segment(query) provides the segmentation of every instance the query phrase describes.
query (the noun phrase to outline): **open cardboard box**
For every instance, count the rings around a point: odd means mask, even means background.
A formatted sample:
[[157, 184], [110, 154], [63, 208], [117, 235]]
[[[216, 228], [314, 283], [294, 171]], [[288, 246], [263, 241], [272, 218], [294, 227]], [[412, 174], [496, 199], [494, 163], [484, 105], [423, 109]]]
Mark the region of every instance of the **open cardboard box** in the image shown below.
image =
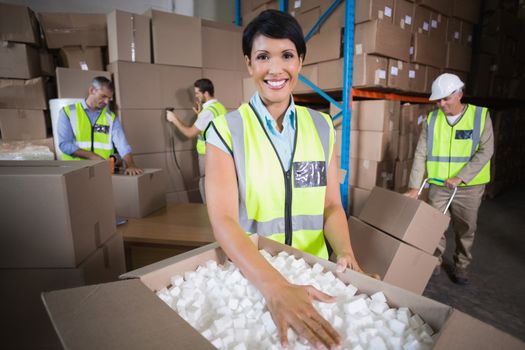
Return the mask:
[[[209, 342], [153, 293], [170, 285], [170, 277], [192, 271], [209, 260], [214, 260], [222, 264], [227, 257], [217, 243], [213, 243], [122, 275], [123, 281], [42, 293], [42, 297], [53, 324], [65, 349], [163, 349], [167, 348], [184, 349], [216, 349]], [[490, 326], [448, 306], [352, 271], [341, 273], [335, 272], [335, 264], [262, 237], [251, 235], [252, 240], [260, 249], [264, 249], [273, 254], [284, 251], [302, 258], [310, 264], [319, 263], [332, 272], [345, 283], [351, 283], [358, 288], [360, 293], [371, 294], [378, 291], [383, 291], [391, 307], [409, 307], [413, 312], [418, 314], [439, 334], [433, 349], [492, 349], [496, 348], [513, 349], [523, 348], [524, 343]]]

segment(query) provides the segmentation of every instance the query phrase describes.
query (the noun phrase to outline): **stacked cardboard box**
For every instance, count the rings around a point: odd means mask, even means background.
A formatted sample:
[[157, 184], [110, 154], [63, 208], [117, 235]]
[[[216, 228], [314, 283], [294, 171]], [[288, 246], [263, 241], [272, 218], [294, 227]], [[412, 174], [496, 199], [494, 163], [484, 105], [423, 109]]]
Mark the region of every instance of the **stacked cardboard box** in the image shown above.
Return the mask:
[[[33, 348], [37, 344], [44, 347], [58, 344], [40, 299], [41, 292], [63, 286], [74, 287], [88, 284], [115, 281], [125, 270], [125, 264], [122, 237], [116, 233], [115, 216], [109, 168], [106, 162], [12, 161], [2, 161], [0, 165], [0, 198], [2, 230], [0, 236], [0, 257], [1, 279], [11, 287], [2, 289], [3, 313], [2, 330], [8, 330], [7, 347]], [[33, 337], [26, 337], [28, 330]], [[16, 340], [16, 344], [9, 343]]]
[[39, 49], [40, 43], [39, 29], [35, 14], [27, 6], [0, 4], [0, 58], [0, 141], [5, 142], [22, 140], [27, 141], [45, 139], [48, 133], [46, 119], [48, 119], [47, 110], [47, 103], [45, 79], [41, 77], [41, 69]]
[[472, 78], [468, 87], [470, 93], [478, 97], [487, 97], [508, 98], [524, 100], [525, 96], [524, 88], [525, 72], [522, 68], [525, 61], [525, 23], [519, 17], [519, 8], [525, 9], [525, 3], [502, 1], [495, 1], [485, 2], [483, 18], [480, 28], [481, 35], [473, 59], [474, 64]]

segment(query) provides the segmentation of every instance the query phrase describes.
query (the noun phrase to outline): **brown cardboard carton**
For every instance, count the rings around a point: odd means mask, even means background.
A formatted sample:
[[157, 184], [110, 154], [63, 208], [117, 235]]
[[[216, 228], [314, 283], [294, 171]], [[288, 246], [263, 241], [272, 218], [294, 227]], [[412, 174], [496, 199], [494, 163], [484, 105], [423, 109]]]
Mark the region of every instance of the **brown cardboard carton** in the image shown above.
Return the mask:
[[307, 54], [304, 63], [306, 65], [326, 61], [335, 60], [340, 58], [342, 54], [342, 46], [343, 30], [340, 28], [335, 28], [334, 30], [328, 31], [314, 35], [307, 43]]
[[413, 33], [418, 33], [422, 34], [429, 35], [430, 29], [431, 19], [432, 13], [430, 9], [420, 6], [414, 5], [414, 18]]
[[438, 259], [432, 255], [403, 242], [377, 229], [354, 217], [350, 217], [349, 224], [353, 249], [357, 260], [364, 271], [373, 271], [379, 275], [382, 281], [392, 284], [417, 294], [422, 294], [427, 284], [438, 261]]
[[462, 41], [461, 24], [462, 21], [456, 18], [449, 17], [447, 21], [447, 41], [450, 42], [456, 42], [458, 43]]
[[354, 55], [352, 83], [353, 87], [363, 88], [372, 87], [387, 87], [387, 81], [388, 59], [383, 57], [365, 54]]
[[118, 10], [106, 14], [107, 26], [109, 62], [122, 61], [151, 63], [151, 35], [150, 18], [146, 16]]
[[4, 141], [20, 140], [43, 139], [47, 137], [46, 129], [45, 116], [44, 111], [40, 110], [8, 109], [0, 109], [0, 138]]
[[[1, 322], [4, 334], [9, 334], [4, 339], [3, 346], [9, 348], [22, 348], [26, 349], [45, 348], [59, 349], [61, 345], [43, 304], [42, 305], [41, 292], [63, 288], [71, 288], [91, 284], [116, 281], [119, 275], [125, 272], [125, 261], [122, 235], [115, 234], [77, 267], [67, 268], [5, 269], [0, 269], [0, 278], [8, 288], [2, 288], [0, 296], [4, 302], [2, 308], [5, 322]], [[31, 337], [27, 337], [27, 332], [31, 333]]]
[[[343, 3], [336, 8], [320, 27], [320, 32], [323, 33], [331, 30], [337, 28], [343, 28], [345, 25], [345, 7]], [[323, 1], [320, 8], [320, 15], [324, 14], [332, 4], [331, 2]]]
[[448, 42], [446, 46], [447, 46], [446, 57], [446, 63], [445, 68], [465, 72], [469, 72], [471, 68], [471, 59], [472, 49], [470, 46], [466, 46], [459, 44]]
[[0, 40], [33, 44], [40, 45], [40, 33], [38, 23], [35, 14], [29, 7], [11, 4], [6, 4], [2, 3], [0, 6]]
[[407, 30], [412, 31], [414, 20], [414, 3], [404, 0], [394, 0], [394, 10], [393, 23], [398, 25], [402, 28]]
[[437, 41], [427, 35], [419, 33], [413, 33], [413, 47], [412, 54], [410, 62], [428, 65], [437, 68], [443, 68], [446, 63], [446, 42]]
[[[359, 143], [360, 133], [362, 132], [355, 130], [351, 130], [350, 135], [350, 155], [348, 155], [352, 158], [356, 158], [356, 160], [359, 156], [358, 150], [359, 148]], [[336, 155], [341, 157], [342, 135], [342, 131], [339, 127], [337, 130], [336, 128], [336, 142], [334, 146], [336, 151]]]
[[342, 58], [337, 60], [327, 61], [318, 64], [318, 87], [324, 90], [338, 90], [342, 89], [343, 83], [343, 67], [344, 63]]
[[429, 8], [447, 16], [451, 16], [452, 15], [453, 3], [454, 0], [416, 0], [416, 4]]
[[400, 134], [399, 139], [399, 144], [398, 155], [397, 159], [403, 161], [408, 159], [412, 156], [410, 153], [410, 145], [409, 134]]
[[238, 108], [243, 101], [243, 88], [242, 84], [245, 73], [240, 71], [233, 71], [218, 69], [209, 69], [205, 68], [202, 71], [202, 76], [209, 79], [213, 82], [215, 91], [215, 97], [228, 109], [233, 109]]
[[[302, 0], [298, 2], [294, 2], [294, 6], [296, 11], [298, 10], [301, 12], [306, 12], [312, 9], [320, 6], [323, 2], [322, 0]], [[275, 3], [279, 3], [279, 1], [272, 1]]]
[[403, 91], [409, 91], [409, 69], [408, 63], [398, 60], [393, 59], [389, 59], [388, 73], [387, 86], [391, 88]]
[[[302, 67], [300, 74], [318, 87], [318, 81], [319, 77], [318, 70], [318, 64], [313, 64], [309, 65], [306, 65]], [[294, 89], [293, 94], [310, 93], [314, 91], [307, 85], [300, 81], [298, 81]], [[257, 90], [254, 84], [253, 86], [254, 88], [254, 92]], [[249, 77], [251, 78], [253, 84], [253, 78]]]
[[[1, 237], [0, 267], [5, 268], [68, 268], [77, 266], [116, 232], [115, 216], [109, 168], [107, 161], [0, 161], [1, 193], [0, 204], [3, 209], [0, 213], [0, 217], [4, 227]], [[41, 206], [45, 202], [45, 211]]]
[[[399, 101], [389, 100], [365, 100], [361, 101], [353, 101], [353, 113], [356, 121], [357, 121], [355, 126], [357, 130], [368, 131], [378, 131], [387, 133], [391, 133], [399, 128], [400, 105]], [[372, 158], [363, 158], [367, 160]]]
[[39, 77], [34, 79], [27, 80], [9, 79], [0, 79], [0, 108], [38, 109], [41, 110], [47, 109], [47, 101], [43, 79]]
[[[403, 193], [407, 191], [412, 162], [412, 160], [408, 159], [403, 160], [399, 159], [401, 160], [396, 161], [395, 167], [394, 182], [394, 189], [396, 192]], [[409, 135], [406, 135], [408, 139]]]
[[355, 2], [355, 22], [356, 24], [372, 20], [379, 19], [391, 22], [393, 21], [394, 0], [363, 0]]
[[465, 0], [454, 0], [454, 4], [452, 14], [453, 17], [460, 18], [472, 23], [478, 23], [480, 18], [480, 0], [463, 1]]
[[40, 59], [38, 50], [26, 44], [10, 43], [5, 42], [5, 45], [0, 45], [0, 77], [5, 78], [30, 79], [39, 76], [41, 71], [40, 66]]
[[115, 96], [118, 107], [122, 109], [163, 109], [167, 107], [174, 107], [180, 109], [191, 109], [194, 105], [194, 96], [193, 85], [196, 80], [202, 78], [202, 69], [190, 67], [175, 66], [140, 63], [122, 62], [120, 61], [109, 64], [107, 68], [113, 74], [116, 91]]
[[[295, 17], [302, 29], [305, 36], [309, 32], [317, 22], [322, 14], [319, 6], [308, 11], [303, 13], [301, 12], [295, 13]], [[313, 33], [319, 33], [319, 28]]]
[[228, 29], [211, 27], [209, 21], [203, 22], [202, 29], [202, 60], [203, 68], [219, 69], [223, 70], [240, 71], [246, 70], [246, 64], [242, 52], [242, 33], [237, 29]]
[[[393, 160], [397, 158], [398, 140], [399, 133], [396, 130], [392, 133], [373, 131], [359, 131], [359, 134], [357, 142], [357, 153], [356, 157], [360, 159], [365, 159], [377, 161], [388, 160]], [[361, 118], [362, 121], [365, 118]]]
[[442, 42], [446, 41], [447, 33], [447, 17], [446, 17], [440, 13], [431, 10], [431, 18], [429, 35], [433, 38], [438, 41], [442, 41]]
[[461, 29], [461, 43], [464, 45], [470, 46], [472, 45], [474, 28], [473, 24], [465, 21], [461, 21], [460, 23]]
[[[139, 109], [122, 109], [118, 113], [129, 144], [132, 148], [134, 153], [150, 153], [167, 152], [174, 149], [178, 151], [189, 150], [193, 150], [195, 146], [195, 139], [189, 139], [185, 136], [173, 125], [166, 120], [166, 111], [163, 109], [145, 110]], [[173, 111], [177, 116], [185, 125], [190, 126], [194, 123], [196, 116], [192, 110], [183, 110], [177, 109]]]
[[171, 13], [154, 10], [149, 10], [145, 14], [151, 18], [151, 25], [153, 52], [153, 62], [157, 64], [162, 64], [195, 67], [202, 67], [203, 63], [202, 50], [201, 19], [196, 17], [192, 17]]
[[87, 70], [57, 67], [56, 72], [58, 98], [85, 98], [88, 94], [88, 90], [93, 79], [98, 76], [103, 76], [111, 80], [111, 74], [105, 71]]
[[166, 192], [188, 191], [198, 189], [199, 171], [197, 156], [195, 149], [191, 151], [182, 151], [157, 153], [139, 154], [134, 154], [135, 163], [142, 168], [159, 168], [164, 170], [165, 174], [165, 184]]
[[439, 69], [434, 67], [428, 66], [427, 67], [426, 71], [425, 86], [425, 92], [430, 94], [431, 90], [431, 86], [434, 80], [441, 74]]
[[411, 36], [409, 31], [404, 30], [398, 26], [388, 22], [380, 20], [375, 20], [368, 22], [362, 23], [355, 26], [355, 37], [354, 41], [355, 47], [355, 54], [360, 55], [364, 53], [385, 56], [405, 61], [409, 61], [410, 40]]
[[[219, 264], [225, 263], [226, 256], [216, 243], [208, 245], [123, 275], [127, 280], [105, 284], [43, 293], [42, 299], [64, 347], [69, 348], [79, 348], [88, 343], [90, 347], [102, 347], [110, 342], [113, 348], [152, 348], [152, 338], [159, 348], [170, 347], [212, 350], [216, 348], [156, 296], [155, 292], [170, 285], [170, 278], [175, 275], [181, 275], [188, 271], [192, 271], [209, 260], [214, 260]], [[474, 319], [448, 306], [384, 282], [375, 280], [362, 274], [348, 270], [343, 273], [336, 272], [335, 264], [312, 256], [270, 240], [252, 234], [251, 238], [258, 249], [264, 249], [273, 255], [281, 251], [285, 251], [303, 259], [310, 264], [319, 263], [327, 270], [332, 272], [345, 283], [352, 283], [361, 293], [372, 294], [381, 290], [392, 307], [407, 307], [416, 313], [438, 333], [433, 349], [440, 350], [457, 348], [486, 350], [498, 347], [509, 349], [523, 348], [522, 342], [488, 325]], [[107, 332], [100, 332], [100, 324], [106, 325]], [[159, 332], [158, 324], [164, 324], [163, 331]]]
[[67, 46], [108, 46], [107, 36], [106, 17], [104, 14], [82, 13], [39, 13], [38, 15], [45, 37], [48, 48], [61, 48]]
[[113, 192], [115, 203], [116, 214], [123, 217], [142, 218], [157, 210], [166, 206], [166, 190], [165, 186], [166, 182], [164, 178], [166, 175], [162, 169], [145, 169], [142, 174], [134, 176], [119, 174], [112, 175]]
[[353, 216], [359, 215], [370, 194], [369, 190], [362, 189], [357, 187], [351, 186], [349, 196], [349, 204], [350, 208], [349, 211], [350, 215], [355, 215]]
[[425, 85], [426, 71], [427, 67], [425, 65], [421, 65], [416, 63], [408, 63], [408, 75], [409, 81], [408, 86], [408, 90], [412, 92], [421, 93], [425, 93]]
[[416, 128], [417, 120], [421, 114], [421, 109], [419, 104], [410, 104], [406, 103], [401, 106], [400, 123], [400, 135], [412, 134], [416, 134]]
[[53, 55], [46, 49], [42, 48], [38, 50], [39, 54], [40, 60], [41, 75], [44, 76], [55, 76], [56, 65], [55, 62], [54, 55]]
[[483, 34], [494, 35], [499, 34], [508, 36], [514, 39], [520, 39], [520, 29], [521, 24], [517, 17], [512, 13], [503, 10], [499, 10], [491, 14], [487, 14], [483, 19]]
[[100, 47], [67, 47], [60, 49], [59, 54], [62, 65], [62, 67], [70, 68], [74, 68], [84, 70], [95, 70], [100, 71], [104, 70], [102, 52]]
[[376, 185], [384, 188], [393, 188], [394, 184], [394, 162], [389, 160], [381, 161], [376, 161], [364, 159], [352, 159], [353, 166], [350, 170], [352, 180], [350, 184], [366, 190], [372, 190]]
[[450, 218], [438, 210], [432, 207], [428, 204], [420, 200], [410, 198], [398, 193], [377, 187], [374, 187], [368, 201], [359, 216], [359, 219], [401, 240], [427, 252], [433, 254], [436, 247], [441, 237], [448, 226]]

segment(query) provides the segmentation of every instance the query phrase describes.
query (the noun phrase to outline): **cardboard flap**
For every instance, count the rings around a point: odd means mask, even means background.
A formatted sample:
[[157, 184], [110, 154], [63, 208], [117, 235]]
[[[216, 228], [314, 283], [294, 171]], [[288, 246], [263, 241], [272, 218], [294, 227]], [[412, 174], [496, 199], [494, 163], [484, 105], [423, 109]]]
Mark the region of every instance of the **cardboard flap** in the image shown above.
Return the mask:
[[181, 349], [215, 349], [211, 344], [138, 280], [130, 280], [43, 293], [42, 298], [55, 329], [65, 349], [165, 349], [167, 344], [172, 344]]
[[482, 322], [464, 313], [457, 310], [453, 310], [449, 318], [443, 327], [433, 349], [445, 349], [449, 350], [458, 349], [474, 349], [479, 350], [488, 349], [504, 349], [508, 350], [515, 349], [525, 349], [525, 344], [518, 339], [499, 330], [492, 326]]

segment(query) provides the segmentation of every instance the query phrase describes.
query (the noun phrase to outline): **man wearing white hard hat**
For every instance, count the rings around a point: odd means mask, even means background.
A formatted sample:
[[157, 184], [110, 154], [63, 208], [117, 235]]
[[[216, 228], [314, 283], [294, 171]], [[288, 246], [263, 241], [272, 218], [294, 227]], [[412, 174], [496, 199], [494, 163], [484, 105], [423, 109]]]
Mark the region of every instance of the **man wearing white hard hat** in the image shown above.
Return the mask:
[[[416, 199], [418, 190], [424, 179], [426, 170], [427, 177], [444, 181], [430, 180], [429, 200], [431, 205], [443, 211], [454, 189], [458, 189], [449, 209], [453, 230], [455, 235], [456, 249], [454, 253], [454, 267], [452, 271], [452, 280], [460, 285], [468, 283], [467, 269], [472, 260], [471, 250], [477, 225], [478, 211], [486, 185], [490, 180], [490, 162], [494, 147], [492, 124], [487, 108], [462, 103], [464, 83], [455, 74], [443, 73], [433, 82], [430, 100], [436, 102], [438, 108], [428, 114], [426, 125], [422, 129], [415, 153], [409, 183], [409, 191], [404, 194]], [[434, 271], [435, 276], [441, 269], [442, 255], [445, 250], [446, 243], [444, 234], [435, 253], [440, 258], [440, 263]]]

